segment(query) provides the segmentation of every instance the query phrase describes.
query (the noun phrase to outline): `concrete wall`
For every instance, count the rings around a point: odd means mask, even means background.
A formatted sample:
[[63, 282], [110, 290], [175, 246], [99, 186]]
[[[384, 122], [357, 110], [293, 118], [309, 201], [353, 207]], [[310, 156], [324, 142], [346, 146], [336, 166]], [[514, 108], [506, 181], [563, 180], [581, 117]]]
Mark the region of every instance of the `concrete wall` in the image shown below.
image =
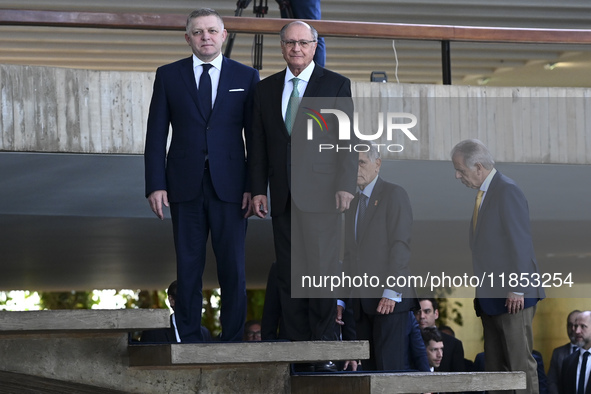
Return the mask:
[[[591, 89], [559, 88], [511, 88], [363, 83], [353, 83], [354, 95], [368, 99], [358, 99], [356, 109], [362, 116], [360, 131], [365, 134], [373, 134], [377, 129], [377, 111], [413, 113], [419, 121], [410, 131], [419, 139], [411, 142], [402, 132], [394, 130], [392, 141], [385, 140], [385, 133], [379, 142], [386, 146], [397, 144], [404, 146], [400, 153], [386, 153], [385, 158], [398, 159], [448, 160], [450, 150], [456, 142], [466, 138], [479, 138], [489, 146], [498, 161], [507, 162], [591, 164]], [[0, 115], [0, 150], [49, 152], [142, 154], [146, 124], [154, 73], [99, 71], [9, 65], [0, 65], [1, 110]]]
[[112, 72], [41, 67], [0, 65], [0, 87], [1, 101], [0, 124], [0, 150], [19, 151], [87, 153], [142, 153], [148, 110], [152, 91], [153, 73]]

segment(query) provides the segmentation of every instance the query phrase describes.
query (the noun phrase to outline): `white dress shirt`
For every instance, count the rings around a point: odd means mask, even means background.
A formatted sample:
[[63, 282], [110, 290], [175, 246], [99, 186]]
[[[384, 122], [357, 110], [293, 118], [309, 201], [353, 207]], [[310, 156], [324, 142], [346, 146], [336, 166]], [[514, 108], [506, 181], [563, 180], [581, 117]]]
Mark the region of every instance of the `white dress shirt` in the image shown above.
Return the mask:
[[480, 209], [485, 198], [487, 193], [487, 191], [493, 178], [497, 171], [494, 167], [487, 177], [486, 177], [479, 190], [483, 191], [484, 193], [481, 200], [479, 208]]
[[290, 97], [293, 90], [293, 82], [290, 80], [293, 78], [299, 78], [298, 87], [299, 98], [303, 97], [305, 91], [316, 63], [312, 62], [296, 77], [293, 75], [289, 68], [286, 68], [286, 71], [284, 84], [282, 98], [282, 113], [284, 121]]
[[173, 326], [175, 332], [175, 336], [178, 343], [181, 343], [181, 339], [177, 328], [175, 315], [174, 312], [171, 316], [171, 318]]

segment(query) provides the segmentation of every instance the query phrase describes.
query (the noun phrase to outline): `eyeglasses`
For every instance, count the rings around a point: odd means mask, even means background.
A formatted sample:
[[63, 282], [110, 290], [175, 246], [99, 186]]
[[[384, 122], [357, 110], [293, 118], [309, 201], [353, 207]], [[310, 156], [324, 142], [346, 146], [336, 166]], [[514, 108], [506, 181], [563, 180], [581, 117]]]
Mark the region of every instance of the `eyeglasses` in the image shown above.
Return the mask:
[[260, 339], [261, 337], [261, 331], [247, 331], [246, 333], [246, 337], [249, 338], [256, 338]]
[[308, 40], [290, 41], [286, 41], [282, 40], [281, 42], [287, 47], [291, 49], [292, 48], [294, 48], [296, 44], [299, 44], [300, 48], [304, 49], [308, 48], [310, 44], [316, 42], [316, 40]]

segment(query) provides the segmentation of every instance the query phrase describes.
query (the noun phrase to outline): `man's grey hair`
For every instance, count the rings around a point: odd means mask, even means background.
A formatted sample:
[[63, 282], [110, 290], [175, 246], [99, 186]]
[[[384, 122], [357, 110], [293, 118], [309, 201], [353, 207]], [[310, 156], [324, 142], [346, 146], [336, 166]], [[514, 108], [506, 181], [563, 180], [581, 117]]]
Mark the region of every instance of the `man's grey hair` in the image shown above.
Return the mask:
[[478, 139], [469, 139], [460, 142], [452, 149], [451, 154], [452, 160], [455, 155], [460, 154], [464, 160], [464, 164], [469, 168], [473, 168], [478, 162], [487, 170], [492, 170], [495, 164], [492, 155], [486, 146]]
[[196, 18], [201, 17], [211, 16], [212, 15], [217, 17], [220, 23], [222, 31], [224, 29], [224, 25], [223, 20], [219, 13], [216, 11], [212, 9], [208, 8], [204, 8], [196, 10], [195, 10], [191, 12], [187, 18], [186, 25], [186, 34], [190, 34], [189, 28], [190, 30], [191, 21]]
[[314, 41], [318, 41], [318, 33], [314, 27], [305, 22], [301, 21], [293, 21], [283, 26], [283, 27], [280, 32], [280, 37], [281, 41], [285, 40], [285, 33], [288, 28], [293, 25], [298, 24], [303, 25], [310, 29]]
[[367, 157], [370, 162], [375, 163], [376, 160], [381, 158], [380, 150], [379, 149], [378, 145], [374, 144], [371, 144], [369, 149], [366, 153]]

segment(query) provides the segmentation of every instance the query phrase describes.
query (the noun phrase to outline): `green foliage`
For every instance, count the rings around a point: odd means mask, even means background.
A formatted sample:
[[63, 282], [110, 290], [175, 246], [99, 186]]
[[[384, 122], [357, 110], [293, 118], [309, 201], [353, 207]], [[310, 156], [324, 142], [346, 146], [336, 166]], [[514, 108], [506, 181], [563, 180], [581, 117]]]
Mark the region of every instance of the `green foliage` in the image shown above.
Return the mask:
[[265, 289], [257, 289], [255, 290], [247, 290], [247, 315], [246, 320], [258, 320], [262, 319], [263, 310], [265, 298]]
[[[40, 300], [38, 305], [40, 309], [52, 310], [67, 309], [91, 309], [95, 305], [100, 305], [101, 292], [71, 291], [69, 292], [38, 292]], [[142, 290], [134, 292], [129, 290], [114, 292], [124, 300], [124, 307], [129, 309], [138, 308], [163, 309], [168, 307], [166, 290]], [[202, 324], [209, 329], [213, 337], [219, 335], [221, 331], [220, 320], [219, 322], [221, 302], [219, 289], [203, 290], [203, 307]], [[265, 294], [264, 288], [254, 290], [247, 290], [247, 320], [261, 319], [263, 310]], [[12, 300], [9, 292], [0, 292], [0, 311], [5, 306], [9, 305]], [[114, 290], [106, 291], [111, 295]]]
[[214, 338], [221, 333], [221, 326], [219, 318], [220, 316], [220, 305], [221, 303], [219, 289], [215, 289], [213, 290], [203, 290], [203, 294], [202, 325], [207, 328], [210, 332], [213, 338]]
[[[0, 306], [5, 306], [11, 301], [12, 301], [12, 297], [10, 296], [9, 292], [0, 292]], [[2, 310], [5, 309], [0, 307], [0, 310]]]
[[[221, 333], [221, 326], [219, 321], [221, 304], [220, 291], [218, 288], [213, 290], [203, 290], [203, 304], [202, 325], [210, 330], [212, 337], [215, 337]], [[258, 289], [256, 290], [247, 290], [247, 316], [246, 320], [257, 319], [261, 319], [264, 304], [265, 290]]]
[[137, 299], [130, 296], [126, 296], [127, 299], [126, 304], [126, 308], [136, 308], [159, 309], [165, 309], [169, 307], [166, 302], [167, 296], [166, 290], [154, 290], [150, 291], [146, 290], [140, 290], [137, 295]]
[[452, 290], [448, 288], [438, 288], [434, 295], [438, 303], [439, 317], [439, 325], [448, 325], [451, 321], [459, 326], [463, 326], [463, 317], [460, 309], [463, 305], [461, 302], [457, 301], [450, 303], [447, 297], [452, 294]]
[[82, 292], [72, 291], [70, 292], [39, 292], [40, 300], [39, 306], [40, 304], [41, 309], [55, 310], [68, 309], [92, 309], [92, 306], [98, 303], [98, 301], [94, 300], [92, 292]]

